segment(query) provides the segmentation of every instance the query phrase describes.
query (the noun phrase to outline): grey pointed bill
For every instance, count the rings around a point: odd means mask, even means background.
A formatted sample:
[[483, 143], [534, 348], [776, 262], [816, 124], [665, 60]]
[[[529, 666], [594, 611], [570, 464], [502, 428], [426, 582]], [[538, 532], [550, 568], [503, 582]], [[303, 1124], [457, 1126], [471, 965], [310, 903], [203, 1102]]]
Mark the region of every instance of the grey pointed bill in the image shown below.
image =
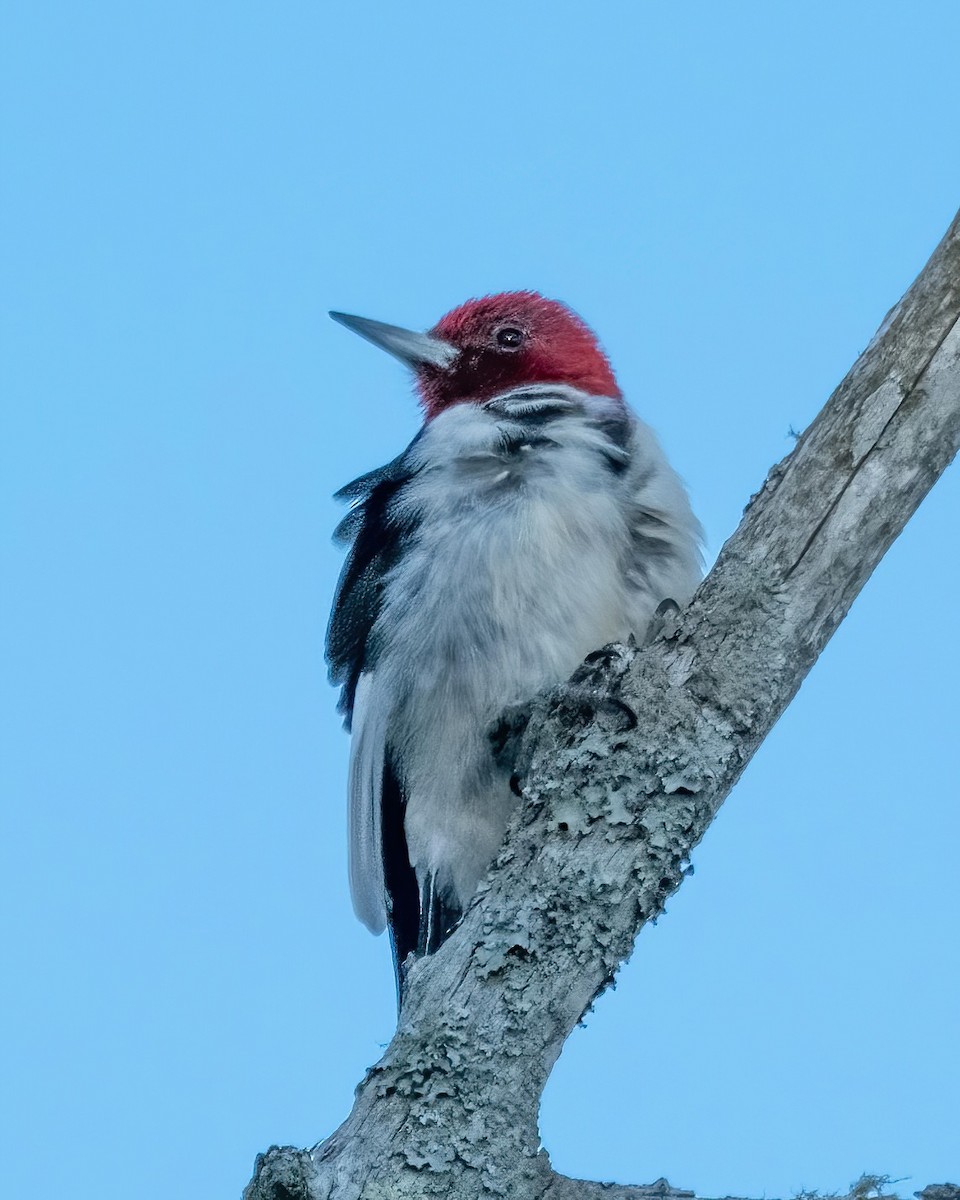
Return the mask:
[[441, 369], [448, 367], [458, 354], [458, 350], [449, 343], [426, 333], [417, 332], [370, 319], [335, 311], [329, 313], [331, 318], [392, 355], [408, 366], [414, 369], [424, 365], [430, 365]]

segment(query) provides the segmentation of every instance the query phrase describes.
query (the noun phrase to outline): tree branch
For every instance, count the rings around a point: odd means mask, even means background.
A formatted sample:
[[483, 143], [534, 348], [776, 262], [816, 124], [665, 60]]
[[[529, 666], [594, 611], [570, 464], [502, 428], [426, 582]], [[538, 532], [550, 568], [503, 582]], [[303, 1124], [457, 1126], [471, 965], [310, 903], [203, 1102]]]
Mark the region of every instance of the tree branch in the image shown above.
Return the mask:
[[359, 1087], [353, 1112], [339, 1130], [311, 1151], [276, 1150], [259, 1158], [249, 1200], [502, 1195], [516, 1200], [651, 1196], [651, 1189], [592, 1184], [556, 1176], [538, 1142], [537, 1115], [542, 1088], [567, 1036], [630, 952], [639, 928], [658, 913], [684, 876], [685, 862], [754, 752], [792, 697], [877, 563], [960, 446], [960, 217], [956, 218], [924, 270], [791, 453], [774, 467], [676, 629], [647, 648], [611, 647], [580, 670], [575, 683], [535, 702], [520, 763], [524, 798], [498, 860], [456, 933], [431, 957], [414, 964], [396, 1036]]
[[651, 1185], [624, 1185], [576, 1180], [555, 1173], [544, 1194], [543, 1200], [696, 1200], [693, 1192], [672, 1188], [666, 1180], [661, 1178]]

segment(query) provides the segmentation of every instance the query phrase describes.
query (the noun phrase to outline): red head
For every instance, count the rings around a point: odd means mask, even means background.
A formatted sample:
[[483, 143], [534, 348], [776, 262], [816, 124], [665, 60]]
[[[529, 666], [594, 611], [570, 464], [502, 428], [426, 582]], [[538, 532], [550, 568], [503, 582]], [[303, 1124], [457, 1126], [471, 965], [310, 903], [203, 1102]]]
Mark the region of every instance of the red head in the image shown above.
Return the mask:
[[424, 364], [417, 373], [418, 386], [428, 418], [459, 401], [481, 402], [516, 386], [539, 383], [564, 383], [594, 395], [621, 396], [612, 369], [594, 334], [574, 312], [561, 303], [532, 292], [513, 292], [494, 295], [469, 301], [446, 314], [429, 333], [460, 351], [446, 369]]
[[609, 363], [594, 334], [574, 312], [561, 303], [532, 292], [512, 292], [471, 300], [448, 313], [424, 336], [398, 328], [340, 314], [330, 314], [403, 360], [415, 370], [418, 389], [428, 420], [459, 402], [482, 402], [514, 387], [539, 383], [564, 383], [593, 395], [620, 398], [620, 392]]

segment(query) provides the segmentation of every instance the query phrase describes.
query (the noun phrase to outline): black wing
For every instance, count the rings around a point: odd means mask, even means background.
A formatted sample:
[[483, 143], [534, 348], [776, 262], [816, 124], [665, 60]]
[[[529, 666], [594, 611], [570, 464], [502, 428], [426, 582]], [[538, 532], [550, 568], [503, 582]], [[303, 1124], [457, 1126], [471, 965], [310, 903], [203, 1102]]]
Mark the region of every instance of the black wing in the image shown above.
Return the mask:
[[346, 726], [350, 728], [357, 682], [363, 670], [372, 668], [376, 650], [371, 644], [371, 632], [380, 612], [385, 578], [402, 553], [403, 543], [413, 530], [411, 517], [401, 515], [395, 502], [399, 491], [416, 473], [410, 464], [409, 449], [386, 466], [356, 479], [336, 493], [336, 498], [353, 500], [353, 506], [337, 527], [334, 534], [335, 542], [350, 544], [350, 550], [339, 579], [326, 638], [326, 655], [331, 682], [341, 687], [340, 710], [344, 715]]
[[[341, 687], [340, 707], [350, 728], [359, 676], [376, 666], [377, 646], [373, 630], [381, 609], [386, 578], [404, 551], [405, 544], [415, 531], [416, 519], [397, 502], [400, 491], [416, 472], [408, 450], [385, 467], [360, 477], [337, 492], [337, 498], [352, 500], [354, 505], [335, 530], [335, 540], [351, 546], [339, 581], [327, 634], [326, 651], [331, 681]], [[404, 825], [406, 800], [389, 746], [385, 746], [380, 794], [379, 831], [384, 886], [399, 997], [402, 1002], [405, 983], [405, 963], [409, 955], [434, 952], [460, 919], [461, 911], [437, 894], [431, 877], [424, 881], [422, 890], [410, 863]]]
[[[373, 629], [382, 607], [385, 580], [415, 528], [415, 520], [397, 504], [398, 493], [415, 473], [408, 451], [386, 466], [357, 479], [336, 493], [338, 498], [352, 500], [354, 505], [335, 530], [334, 539], [351, 547], [339, 580], [327, 633], [326, 652], [331, 681], [341, 686], [340, 708], [350, 729], [358, 680], [363, 672], [374, 669], [377, 653]], [[419, 888], [414, 871], [410, 864], [404, 826], [406, 800], [388, 747], [384, 747], [383, 775], [381, 780], [379, 823], [381, 864], [398, 991], [401, 998], [405, 976], [403, 965], [409, 954], [417, 950], [421, 922]]]

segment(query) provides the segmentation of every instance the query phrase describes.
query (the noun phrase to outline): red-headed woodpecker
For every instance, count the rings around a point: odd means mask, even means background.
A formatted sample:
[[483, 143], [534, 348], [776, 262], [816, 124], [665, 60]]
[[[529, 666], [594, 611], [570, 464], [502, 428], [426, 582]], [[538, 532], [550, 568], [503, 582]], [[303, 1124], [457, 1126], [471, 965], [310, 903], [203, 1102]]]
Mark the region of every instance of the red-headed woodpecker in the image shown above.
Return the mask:
[[515, 799], [508, 766], [495, 754], [492, 735], [505, 711], [566, 680], [589, 653], [610, 642], [643, 637], [661, 600], [688, 601], [700, 578], [700, 530], [683, 487], [651, 432], [627, 407], [598, 339], [566, 305], [528, 291], [467, 301], [424, 334], [337, 312], [330, 316], [411, 367], [426, 418], [408, 449], [386, 466], [354, 480], [337, 494], [353, 503], [335, 536], [350, 547], [335, 599], [327, 640], [327, 658], [352, 738], [349, 783], [350, 882], [356, 914], [375, 933], [390, 925], [399, 985], [407, 955], [434, 952], [456, 924], [498, 851]]

